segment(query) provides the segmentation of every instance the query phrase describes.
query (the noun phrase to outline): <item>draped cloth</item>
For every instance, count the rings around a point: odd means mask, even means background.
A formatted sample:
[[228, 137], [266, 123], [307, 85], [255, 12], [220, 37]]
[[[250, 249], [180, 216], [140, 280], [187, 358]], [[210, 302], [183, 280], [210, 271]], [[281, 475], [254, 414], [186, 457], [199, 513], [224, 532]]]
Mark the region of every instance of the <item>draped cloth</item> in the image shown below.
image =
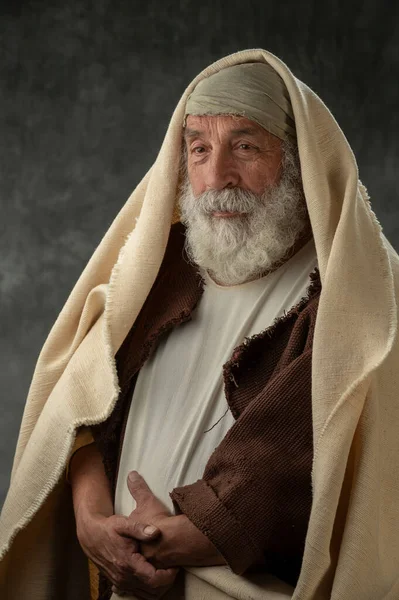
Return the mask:
[[[113, 409], [119, 392], [114, 356], [141, 309], [159, 270], [169, 233], [175, 203], [186, 99], [198, 82], [228, 66], [255, 61], [271, 64], [286, 84], [294, 115], [304, 189], [316, 247], [322, 286], [313, 346], [312, 395], [314, 458], [312, 474], [313, 502], [300, 577], [292, 600], [397, 600], [399, 594], [399, 443], [397, 307], [399, 257], [385, 239], [360, 182], [355, 158], [343, 133], [322, 101], [276, 57], [263, 50], [246, 50], [221, 59], [200, 73], [185, 91], [174, 112], [157, 159], [119, 213], [82, 274], [51, 331], [39, 357], [22, 420], [10, 486], [0, 519], [0, 587], [3, 599], [37, 600], [89, 598], [87, 563], [76, 542], [70, 496], [62, 476], [74, 442], [77, 427], [105, 421]], [[239, 597], [236, 589], [229, 589], [230, 597]]]

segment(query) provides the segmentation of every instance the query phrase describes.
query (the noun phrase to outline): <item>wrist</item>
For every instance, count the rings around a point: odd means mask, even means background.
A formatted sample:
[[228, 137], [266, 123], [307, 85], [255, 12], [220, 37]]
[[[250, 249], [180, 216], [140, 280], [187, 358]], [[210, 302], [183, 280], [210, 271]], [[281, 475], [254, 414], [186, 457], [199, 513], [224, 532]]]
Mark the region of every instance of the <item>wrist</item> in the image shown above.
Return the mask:
[[77, 537], [81, 544], [86, 545], [93, 537], [93, 533], [104, 526], [104, 522], [110, 517], [105, 514], [84, 510], [77, 513], [76, 516], [76, 529]]
[[81, 494], [75, 498], [74, 505], [75, 520], [77, 526], [77, 530], [84, 530], [97, 524], [101, 521], [110, 517], [114, 514], [113, 506], [110, 498], [103, 494], [93, 494], [93, 490]]
[[161, 541], [158, 552], [158, 560], [166, 568], [177, 566], [182, 566], [185, 562], [185, 558], [187, 555], [187, 551], [184, 543], [185, 539], [184, 533], [186, 525], [186, 521], [187, 517], [184, 515], [168, 516], [157, 525], [162, 532]]
[[173, 525], [173, 529], [175, 533], [175, 546], [176, 552], [173, 557], [175, 561], [175, 566], [208, 566], [225, 565], [226, 561], [212, 542], [201, 530], [197, 528], [189, 518], [183, 514], [175, 516], [176, 521]]
[[141, 552], [146, 559], [158, 569], [166, 569], [172, 567], [177, 566], [182, 557], [182, 552], [180, 536], [175, 532], [179, 525], [179, 520], [174, 516], [168, 516], [151, 519], [151, 524], [157, 527], [161, 532], [161, 536], [153, 542], [141, 542]]
[[161, 531], [161, 539], [154, 544], [142, 545], [143, 555], [151, 562], [159, 568], [165, 568], [185, 566], [209, 566], [226, 564], [225, 560], [210, 540], [190, 521], [186, 515], [181, 514], [163, 518], [154, 523]]

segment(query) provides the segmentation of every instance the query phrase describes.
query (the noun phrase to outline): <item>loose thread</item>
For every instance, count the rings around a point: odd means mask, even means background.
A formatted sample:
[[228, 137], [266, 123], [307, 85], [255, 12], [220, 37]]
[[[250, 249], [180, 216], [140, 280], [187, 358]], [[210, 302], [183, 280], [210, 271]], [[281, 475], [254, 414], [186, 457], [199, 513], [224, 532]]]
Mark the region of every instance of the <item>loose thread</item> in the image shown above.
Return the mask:
[[210, 431], [225, 417], [229, 410], [229, 408], [228, 406], [224, 414], [220, 417], [216, 423], [207, 430], [203, 432], [204, 434]]

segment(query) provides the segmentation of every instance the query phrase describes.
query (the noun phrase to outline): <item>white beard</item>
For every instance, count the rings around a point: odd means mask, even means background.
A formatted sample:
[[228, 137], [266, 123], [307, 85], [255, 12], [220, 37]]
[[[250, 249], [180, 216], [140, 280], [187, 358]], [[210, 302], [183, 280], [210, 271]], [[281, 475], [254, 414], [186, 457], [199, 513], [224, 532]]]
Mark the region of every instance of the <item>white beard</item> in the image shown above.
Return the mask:
[[[186, 252], [191, 261], [210, 274], [213, 279], [223, 285], [235, 285], [260, 277], [284, 260], [296, 242], [310, 226], [299, 171], [293, 151], [286, 146], [284, 150], [283, 173], [279, 183], [274, 187], [266, 189], [260, 196], [240, 188], [226, 188], [220, 191], [210, 190], [195, 198], [186, 173], [185, 173], [179, 201], [182, 222], [186, 225]], [[211, 216], [213, 211], [246, 213], [245, 215], [225, 218]]]

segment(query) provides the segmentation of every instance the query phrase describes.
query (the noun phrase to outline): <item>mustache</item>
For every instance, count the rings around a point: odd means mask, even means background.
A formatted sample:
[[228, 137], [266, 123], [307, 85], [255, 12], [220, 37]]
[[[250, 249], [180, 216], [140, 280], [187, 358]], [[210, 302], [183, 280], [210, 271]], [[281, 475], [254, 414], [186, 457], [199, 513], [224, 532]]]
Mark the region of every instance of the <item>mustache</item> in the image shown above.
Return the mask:
[[252, 213], [262, 200], [262, 197], [250, 191], [239, 188], [227, 188], [222, 190], [209, 190], [203, 193], [195, 199], [195, 210], [209, 216], [214, 212], [231, 212]]

